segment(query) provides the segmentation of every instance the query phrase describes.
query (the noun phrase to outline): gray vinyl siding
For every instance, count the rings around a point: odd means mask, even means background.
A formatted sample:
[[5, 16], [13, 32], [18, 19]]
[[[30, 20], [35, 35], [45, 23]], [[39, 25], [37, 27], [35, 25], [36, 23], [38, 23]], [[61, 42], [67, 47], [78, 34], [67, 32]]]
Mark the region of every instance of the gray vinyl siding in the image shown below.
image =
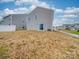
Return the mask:
[[26, 14], [22, 15], [24, 14], [20, 15], [22, 14], [17, 15], [19, 14], [15, 15], [13, 15], [12, 18], [12, 23], [17, 26], [15, 27], [18, 29], [22, 29], [22, 27], [25, 27], [26, 29]]
[[11, 16], [7, 16], [9, 17], [3, 18], [5, 19], [1, 21], [0, 24], [1, 25], [11, 25]]
[[[28, 24], [28, 29], [32, 29], [36, 30], [34, 29], [39, 30], [39, 26], [40, 24], [44, 24], [44, 30], [51, 29], [52, 29], [53, 16], [52, 18], [53, 15], [52, 13], [54, 12], [51, 10], [46, 9], [42, 8], [38, 8], [36, 9], [29, 14], [30, 19], [31, 17], [30, 24], [29, 26]], [[35, 19], [35, 17], [37, 14], [37, 19]], [[29, 22], [28, 21], [28, 23], [29, 23]], [[52, 15], [51, 15], [51, 14], [52, 14]]]

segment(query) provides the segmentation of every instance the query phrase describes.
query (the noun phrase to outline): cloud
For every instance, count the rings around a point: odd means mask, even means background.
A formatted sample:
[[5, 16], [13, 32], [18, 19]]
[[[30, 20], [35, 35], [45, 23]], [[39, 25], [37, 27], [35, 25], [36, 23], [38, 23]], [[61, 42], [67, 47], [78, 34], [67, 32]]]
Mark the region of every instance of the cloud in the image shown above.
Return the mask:
[[25, 7], [22, 7], [14, 9], [13, 10], [8, 8], [4, 9], [3, 13], [6, 15], [11, 14], [23, 14], [28, 12], [29, 10]]
[[64, 12], [64, 13], [69, 14], [74, 14], [79, 13], [79, 8], [73, 7], [67, 7], [65, 11]]
[[64, 22], [60, 19], [54, 19], [53, 24], [53, 26], [61, 26], [63, 23]]
[[9, 9], [10, 8], [5, 8], [7, 9], [3, 9], [5, 10], [3, 11], [5, 15], [12, 14], [14, 13], [14, 11]]
[[44, 2], [37, 0], [18, 0], [14, 3], [16, 3], [16, 5], [23, 5], [21, 4], [26, 5], [30, 5], [28, 4], [32, 5], [44, 7], [49, 8], [49, 5], [45, 2]]
[[31, 9], [32, 11], [35, 7], [34, 6], [30, 6], [29, 8], [24, 7], [14, 8], [16, 9], [11, 9], [7, 8], [3, 10], [0, 10], [0, 20], [5, 16], [11, 14], [23, 14], [31, 12]]
[[66, 18], [74, 18], [78, 17], [79, 13], [79, 8], [73, 7], [68, 7], [64, 10], [64, 14], [63, 17]]
[[2, 11], [5, 13], [2, 13], [6, 15], [9, 14], [13, 14], [22, 13], [26, 13], [31, 11], [37, 7], [38, 6], [44, 7], [45, 8], [49, 8], [49, 4], [48, 4], [45, 2], [39, 1], [41, 0], [0, 0], [0, 2], [12, 2], [13, 1], [15, 4], [20, 6], [24, 4], [28, 5], [32, 5], [28, 8], [24, 7], [17, 8], [15, 9], [11, 9], [7, 8]]
[[37, 6], [45, 7], [46, 8], [50, 8], [48, 4], [44, 2], [40, 2]]
[[72, 15], [68, 14], [70, 15], [64, 15], [61, 17], [66, 18], [75, 18], [79, 16], [75, 15]]
[[59, 13], [63, 13], [63, 10], [61, 9], [56, 9], [56, 12]]
[[36, 8], [36, 6], [35, 5], [31, 5], [28, 9], [29, 9], [29, 13], [30, 12]]
[[68, 7], [64, 9], [60, 9], [54, 8], [55, 12], [55, 16], [54, 20], [55, 26], [56, 24], [59, 25], [66, 23], [74, 23], [79, 22], [79, 8], [73, 7]]
[[20, 7], [22, 8], [17, 8], [13, 10], [14, 12], [14, 14], [23, 14], [29, 12], [29, 10], [25, 7]]
[[63, 13], [63, 16], [68, 16], [66, 15], [71, 16], [79, 15], [79, 8], [73, 7], [68, 7], [65, 9], [60, 9], [54, 8], [56, 14], [57, 13], [61, 13], [59, 14]]
[[54, 8], [56, 14], [57, 13], [63, 13], [64, 11], [65, 10], [61, 9]]
[[11, 2], [15, 0], [0, 0], [0, 3], [7, 2]]
[[29, 3], [33, 4], [36, 4], [40, 1], [36, 0], [16, 0], [16, 4], [19, 5], [24, 3], [31, 4]]
[[29, 13], [37, 7], [34, 5], [30, 6], [29, 8], [25, 7], [21, 7], [13, 9], [5, 8], [7, 9], [1, 10], [0, 11], [0, 16], [2, 17], [3, 15], [3, 17], [10, 14], [23, 14], [27, 13], [28, 14]]
[[[10, 2], [14, 1], [15, 4], [20, 6], [21, 5], [24, 3], [25, 4], [31, 4], [31, 6], [29, 8], [25, 7], [21, 7], [13, 9], [11, 9], [7, 8], [2, 11], [1, 12], [0, 16], [4, 16], [10, 14], [19, 14], [28, 13], [34, 9], [38, 6], [45, 7], [45, 8], [49, 8], [49, 5], [45, 2], [44, 2], [37, 0], [1, 0], [0, 2]], [[2, 12], [3, 12], [3, 13], [2, 14]]]
[[49, 8], [49, 5], [45, 2], [43, 2], [39, 0], [0, 0], [0, 2], [13, 2], [17, 5], [32, 5], [44, 7]]

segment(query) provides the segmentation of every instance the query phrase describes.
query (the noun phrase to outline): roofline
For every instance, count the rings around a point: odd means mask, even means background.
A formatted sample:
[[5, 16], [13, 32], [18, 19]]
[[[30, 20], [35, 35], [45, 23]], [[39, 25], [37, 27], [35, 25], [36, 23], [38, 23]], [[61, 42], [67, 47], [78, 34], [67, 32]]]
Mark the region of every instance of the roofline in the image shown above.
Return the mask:
[[43, 7], [38, 6], [29, 13], [27, 14], [29, 14], [38, 8], [41, 8], [49, 10], [54, 11], [53, 9], [44, 7]]
[[11, 16], [13, 14], [9, 14], [5, 16], [4, 15], [3, 19], [6, 17]]
[[29, 13], [27, 14], [28, 13], [20, 14], [7, 14], [9, 15], [2, 17], [4, 18], [8, 16], [15, 15], [22, 15], [26, 14], [27, 15], [34, 11], [35, 9], [40, 8], [47, 9], [48, 10], [55, 11], [53, 9], [49, 8], [48, 8], [37, 6], [36, 8]]
[[53, 9], [44, 7], [38, 6], [35, 8], [41, 8], [49, 10], [54, 11]]

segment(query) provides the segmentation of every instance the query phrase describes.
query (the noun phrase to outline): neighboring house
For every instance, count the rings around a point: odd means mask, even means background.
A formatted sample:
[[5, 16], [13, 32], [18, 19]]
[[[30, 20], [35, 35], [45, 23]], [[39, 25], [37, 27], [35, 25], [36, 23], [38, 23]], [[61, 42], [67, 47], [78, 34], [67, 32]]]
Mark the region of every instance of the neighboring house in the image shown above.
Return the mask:
[[79, 24], [65, 24], [61, 27], [63, 27], [63, 29], [74, 30], [79, 30]]
[[51, 9], [40, 7], [38, 7], [34, 9], [31, 13], [27, 14], [12, 14], [4, 17], [2, 21], [1, 20], [0, 24], [5, 25], [16, 25], [16, 29], [21, 29], [34, 30], [45, 30], [52, 29], [52, 25], [54, 17], [54, 11]]
[[75, 27], [75, 30], [79, 30], [79, 24], [77, 24], [73, 27]]

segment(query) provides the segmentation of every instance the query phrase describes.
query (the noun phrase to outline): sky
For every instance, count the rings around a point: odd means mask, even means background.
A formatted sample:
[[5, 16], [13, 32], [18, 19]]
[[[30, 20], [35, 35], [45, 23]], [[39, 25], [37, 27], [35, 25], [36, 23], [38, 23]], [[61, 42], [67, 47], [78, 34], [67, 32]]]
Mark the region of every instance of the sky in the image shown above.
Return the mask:
[[38, 6], [40, 6], [46, 8], [50, 8], [54, 10], [54, 16], [53, 25], [56, 26], [60, 26], [60, 25], [68, 23], [68, 24], [73, 23], [79, 23], [79, 0], [0, 0], [0, 19], [1, 19], [5, 16], [9, 14], [21, 14], [28, 13], [34, 9]]

